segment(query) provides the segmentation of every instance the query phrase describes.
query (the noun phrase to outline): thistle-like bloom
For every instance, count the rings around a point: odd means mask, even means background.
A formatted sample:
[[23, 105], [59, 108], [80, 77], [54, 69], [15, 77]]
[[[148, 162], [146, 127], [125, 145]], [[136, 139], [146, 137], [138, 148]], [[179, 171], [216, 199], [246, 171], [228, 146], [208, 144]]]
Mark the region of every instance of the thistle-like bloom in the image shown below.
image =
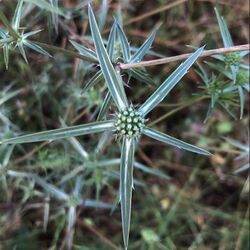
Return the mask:
[[159, 141], [196, 153], [204, 155], [211, 155], [208, 151], [192, 145], [148, 127], [146, 125], [146, 116], [151, 111], [161, 102], [187, 72], [192, 65], [203, 51], [203, 47], [198, 49], [169, 76], [143, 104], [137, 109], [133, 106], [129, 104], [124, 88], [121, 76], [117, 72], [114, 68], [104, 45], [91, 7], [89, 5], [89, 21], [97, 57], [106, 83], [112, 98], [117, 107], [118, 111], [115, 115], [115, 119], [90, 123], [76, 126], [58, 129], [26, 135], [1, 141], [1, 143], [13, 143], [11, 144], [34, 142], [47, 140], [51, 141], [64, 138], [82, 135], [107, 131], [113, 131], [121, 140], [120, 177], [120, 195], [123, 235], [126, 250], [128, 246], [131, 211], [131, 204], [133, 181], [133, 171], [135, 147], [142, 135], [145, 135]]

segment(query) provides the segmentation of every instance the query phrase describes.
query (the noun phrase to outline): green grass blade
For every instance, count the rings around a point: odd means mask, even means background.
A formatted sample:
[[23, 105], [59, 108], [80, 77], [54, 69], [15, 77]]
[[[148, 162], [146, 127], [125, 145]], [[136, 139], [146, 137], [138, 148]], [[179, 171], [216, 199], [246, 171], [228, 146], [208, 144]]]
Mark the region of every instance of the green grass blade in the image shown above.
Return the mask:
[[120, 175], [120, 194], [121, 210], [122, 220], [123, 238], [125, 247], [127, 250], [129, 238], [130, 225], [131, 213], [132, 191], [133, 185], [133, 169], [134, 161], [135, 143], [134, 139], [130, 139], [124, 138], [122, 144], [121, 152]]
[[117, 31], [117, 25], [115, 20], [114, 22], [111, 29], [108, 39], [107, 44], [107, 50], [110, 60], [112, 61], [114, 60], [115, 50], [115, 46]]
[[154, 139], [170, 145], [190, 151], [199, 154], [206, 155], [208, 156], [212, 154], [209, 152], [196, 146], [190, 145], [192, 144], [187, 143], [175, 138], [160, 132], [151, 128], [147, 127], [146, 126], [143, 130], [143, 134]]
[[124, 62], [127, 63], [130, 61], [130, 56], [131, 58], [130, 52], [130, 48], [127, 38], [123, 29], [119, 21], [119, 20], [116, 19], [117, 27], [117, 33], [120, 40], [121, 46]]
[[140, 62], [143, 57], [150, 49], [155, 38], [157, 31], [158, 30], [154, 30], [146, 40], [137, 51], [130, 59], [129, 63], [131, 63]]
[[104, 76], [106, 82], [113, 99], [117, 106], [119, 110], [123, 110], [127, 107], [129, 106], [123, 85], [122, 81], [121, 80], [118, 76], [110, 60], [102, 40], [91, 6], [89, 5], [88, 11], [89, 17], [90, 26], [92, 35], [96, 50], [96, 53], [99, 60], [100, 66]]
[[21, 12], [22, 10], [23, 0], [18, 0], [18, 1], [15, 11], [12, 21], [12, 26], [17, 32], [19, 28], [20, 27], [20, 23], [22, 12]]
[[233, 44], [231, 36], [226, 23], [223, 17], [221, 17], [218, 10], [216, 9], [218, 8], [214, 8], [216, 15], [217, 20], [219, 25], [221, 36], [223, 41], [224, 47], [229, 47], [233, 46]]
[[82, 205], [86, 207], [99, 208], [106, 209], [110, 209], [112, 208], [112, 204], [110, 204], [99, 201], [87, 199], [83, 200], [80, 204], [77, 205]]
[[96, 53], [90, 49], [89, 49], [82, 45], [78, 43], [71, 40], [70, 39], [70, 43], [76, 48], [74, 49], [77, 49], [80, 54], [86, 56], [86, 57], [90, 57], [92, 59], [97, 60]]
[[99, 112], [97, 119], [97, 121], [99, 121], [103, 119], [107, 113], [108, 110], [112, 103], [112, 98], [109, 92], [106, 95], [102, 105]]
[[202, 47], [198, 49], [187, 59], [166, 79], [160, 86], [147, 100], [139, 109], [139, 111], [142, 115], [146, 115], [148, 113], [164, 99], [168, 94], [175, 86], [187, 72], [189, 69], [197, 59], [202, 52], [203, 51], [204, 47]]
[[52, 57], [52, 55], [51, 55], [46, 51], [38, 45], [28, 40], [24, 40], [23, 43], [24, 44], [31, 49], [43, 55], [50, 57]]
[[242, 166], [233, 172], [236, 173], [234, 174], [240, 173], [247, 170], [250, 170], [250, 163], [246, 163], [246, 164]]
[[96, 133], [103, 132], [108, 130], [112, 130], [114, 126], [113, 121], [109, 121], [95, 122], [87, 124], [57, 129], [40, 132], [21, 136], [4, 140], [0, 143], [1, 144], [7, 143], [8, 144], [17, 144], [34, 142], [43, 141], [51, 141], [65, 138], [77, 136], [84, 135], [92, 133]]

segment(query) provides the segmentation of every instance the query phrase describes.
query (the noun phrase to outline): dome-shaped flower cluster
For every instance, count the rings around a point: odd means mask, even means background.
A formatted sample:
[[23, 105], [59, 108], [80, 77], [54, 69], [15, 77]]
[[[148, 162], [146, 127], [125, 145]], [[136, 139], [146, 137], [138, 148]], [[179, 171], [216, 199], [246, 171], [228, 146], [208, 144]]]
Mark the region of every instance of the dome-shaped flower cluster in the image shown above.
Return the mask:
[[240, 63], [241, 59], [241, 55], [237, 52], [232, 52], [225, 55], [225, 64], [228, 66], [238, 66]]
[[140, 115], [132, 106], [116, 114], [115, 126], [118, 137], [125, 137], [129, 138], [138, 137], [141, 135], [145, 122], [145, 118]]

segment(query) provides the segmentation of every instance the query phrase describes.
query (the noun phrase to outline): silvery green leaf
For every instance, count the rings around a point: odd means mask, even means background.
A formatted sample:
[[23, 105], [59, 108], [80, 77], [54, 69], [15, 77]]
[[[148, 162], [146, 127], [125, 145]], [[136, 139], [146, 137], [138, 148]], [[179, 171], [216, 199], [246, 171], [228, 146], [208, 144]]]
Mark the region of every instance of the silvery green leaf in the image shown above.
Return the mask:
[[72, 206], [70, 206], [68, 210], [67, 223], [66, 239], [67, 239], [66, 241], [67, 249], [72, 249], [73, 240], [74, 234], [74, 227], [76, 220], [76, 207]]
[[111, 209], [112, 207], [112, 205], [110, 204], [94, 200], [86, 199], [84, 200], [83, 200], [77, 205], [81, 205], [83, 206], [96, 208]]
[[122, 82], [114, 68], [110, 60], [106, 50], [103, 43], [93, 12], [91, 7], [90, 4], [88, 10], [89, 16], [89, 20], [92, 34], [94, 43], [95, 45], [97, 57], [98, 57], [101, 69], [103, 73], [105, 80], [113, 99], [117, 106], [119, 110], [123, 110], [127, 107], [129, 106], [128, 102]]
[[25, 45], [31, 49], [43, 55], [50, 57], [52, 57], [50, 54], [38, 45], [28, 40], [24, 40], [23, 43]]
[[231, 36], [226, 23], [223, 17], [221, 17], [217, 9], [218, 8], [214, 8], [216, 15], [217, 20], [219, 25], [221, 36], [223, 41], [224, 47], [229, 47], [233, 46], [233, 44]]
[[247, 83], [243, 85], [244, 89], [248, 92], [250, 92], [250, 84], [248, 83]]
[[30, 36], [32, 36], [42, 31], [42, 29], [38, 29], [38, 30], [31, 31], [26, 33], [22, 35], [23, 40], [24, 40]]
[[56, 11], [58, 8], [58, 0], [50, 0], [50, 3], [53, 10], [56, 10], [52, 12], [52, 21], [56, 31], [57, 34], [58, 31], [58, 19], [59, 21], [58, 17], [58, 13], [57, 15]]
[[150, 49], [155, 38], [157, 30], [154, 30], [146, 40], [136, 52], [130, 59], [129, 63], [131, 63], [140, 62], [141, 60], [144, 56]]
[[22, 10], [23, 0], [18, 0], [18, 1], [15, 11], [12, 21], [12, 27], [16, 30], [18, 30], [20, 26], [20, 21], [22, 13]]
[[218, 64], [211, 63], [206, 61], [207, 66], [208, 65], [213, 69], [223, 74], [230, 79], [234, 80], [233, 79], [233, 75], [228, 71], [224, 69], [226, 68]]
[[159, 177], [163, 178], [168, 180], [171, 179], [169, 176], [158, 170], [151, 167], [151, 168], [147, 166], [145, 166], [145, 165], [138, 162], [135, 162], [134, 165], [135, 168], [139, 169], [148, 174], [149, 174]]
[[20, 53], [24, 59], [27, 64], [28, 64], [28, 62], [25, 51], [23, 46], [23, 42], [18, 42], [17, 45], [20, 52]]
[[82, 93], [86, 92], [87, 91], [91, 88], [95, 86], [97, 84], [102, 80], [103, 80], [103, 75], [101, 70], [99, 70], [99, 71], [95, 73], [95, 74], [86, 84], [83, 88]]
[[113, 121], [109, 120], [110, 121], [95, 122], [86, 124], [63, 128], [45, 131], [26, 135], [21, 136], [14, 138], [7, 139], [0, 142], [0, 144], [15, 144], [26, 143], [42, 141], [51, 141], [66, 138], [94, 133], [105, 132], [103, 131], [111, 130], [114, 128]]
[[225, 58], [223, 55], [212, 55], [211, 57], [223, 62], [224, 62]]
[[128, 74], [138, 80], [146, 83], [150, 85], [155, 85], [155, 82], [151, 79], [147, 73], [142, 71], [143, 70], [133, 69], [129, 69], [128, 72]]
[[[68, 139], [73, 147], [83, 158], [88, 159], [89, 156], [85, 149], [83, 147], [78, 140], [74, 137], [69, 137]], [[64, 120], [60, 118], [60, 121], [63, 127], [68, 127], [64, 121]]]
[[108, 110], [111, 105], [112, 101], [112, 96], [111, 98], [110, 92], [108, 92], [105, 97], [99, 112], [98, 114], [97, 121], [101, 121], [105, 116], [106, 115]]
[[117, 27], [117, 33], [120, 40], [121, 46], [124, 62], [128, 63], [130, 60], [130, 48], [127, 38], [121, 25], [119, 21], [119, 20], [116, 19]]
[[249, 148], [249, 147], [240, 142], [230, 138], [223, 137], [227, 142], [238, 148], [248, 152]]
[[223, 102], [219, 101], [218, 100], [218, 104], [231, 116], [234, 120], [238, 120], [237, 119], [236, 117], [233, 113]]
[[158, 131], [148, 127], [145, 127], [143, 130], [143, 134], [154, 139], [170, 145], [190, 151], [195, 153], [209, 156], [212, 154], [203, 149], [185, 142], [170, 136]]
[[70, 40], [70, 43], [77, 49], [80, 54], [85, 56], [86, 57], [90, 57], [92, 59], [97, 60], [97, 58], [96, 53], [92, 50], [74, 41]]
[[243, 88], [240, 86], [238, 86], [238, 90], [240, 101], [240, 119], [242, 119], [244, 110], [244, 95]]
[[247, 170], [250, 170], [250, 163], [246, 163], [246, 164], [242, 166], [233, 172], [236, 174]]
[[4, 103], [6, 102], [20, 93], [22, 90], [15, 90], [17, 91], [13, 91], [9, 93], [5, 93], [4, 96], [3, 95], [0, 99], [0, 106]]
[[110, 60], [112, 61], [114, 60], [115, 50], [115, 45], [117, 30], [117, 25], [115, 20], [114, 22], [111, 29], [108, 39], [107, 44], [107, 50]]
[[107, 16], [108, 6], [108, 1], [106, 0], [102, 0], [101, 8], [99, 18], [99, 30], [102, 31], [105, 25], [106, 20]]
[[192, 65], [197, 59], [202, 52], [204, 48], [205, 47], [202, 47], [197, 50], [187, 59], [170, 75], [146, 101], [139, 109], [139, 112], [144, 116], [157, 106], [168, 94], [175, 86], [187, 72]]
[[9, 45], [7, 44], [6, 43], [3, 47], [4, 62], [5, 64], [6, 69], [8, 69], [9, 61]]
[[25, 178], [30, 178], [32, 179], [46, 191], [50, 194], [54, 196], [58, 199], [67, 201], [68, 199], [68, 195], [64, 192], [59, 189], [53, 185], [51, 184], [49, 184], [41, 178], [33, 174], [23, 172], [19, 172], [10, 170], [6, 172], [8, 173], [7, 174], [11, 176]]
[[250, 50], [245, 50], [247, 51], [240, 51], [239, 53], [241, 57], [243, 57], [249, 54], [250, 52]]
[[46, 9], [44, 10], [48, 11], [52, 13], [55, 13], [64, 17], [65, 17], [65, 13], [63, 13], [63, 12], [60, 8], [53, 6], [48, 2], [45, 0], [25, 0], [25, 1], [33, 4], [42, 9]]
[[121, 152], [120, 175], [120, 196], [121, 208], [122, 222], [123, 238], [125, 247], [127, 250], [128, 244], [130, 227], [131, 211], [132, 194], [133, 182], [133, 173], [134, 159], [135, 147], [135, 143], [134, 139], [131, 139], [123, 138]]

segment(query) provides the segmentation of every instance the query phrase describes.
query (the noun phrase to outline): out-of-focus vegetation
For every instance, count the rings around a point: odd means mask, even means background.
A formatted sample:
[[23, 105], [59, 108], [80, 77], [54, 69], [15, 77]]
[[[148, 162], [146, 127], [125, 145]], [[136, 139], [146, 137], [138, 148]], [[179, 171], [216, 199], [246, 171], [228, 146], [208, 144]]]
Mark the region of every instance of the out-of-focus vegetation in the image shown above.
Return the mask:
[[[249, 249], [249, 80], [248, 49], [236, 51], [235, 46], [249, 44], [249, 3], [245, 1], [214, 1], [210, 0], [176, 1], [135, 1], [131, 0], [115, 1], [104, 0], [91, 2], [110, 59], [115, 69], [121, 74], [129, 102], [135, 105], [143, 104], [166, 78], [179, 66], [180, 62], [174, 59], [168, 63], [154, 65], [156, 60], [192, 53], [205, 44], [205, 50], [225, 48], [233, 51], [199, 58], [179, 84], [147, 117], [146, 123], [157, 130], [205, 149], [213, 154], [208, 158], [176, 147], [168, 146], [142, 135], [136, 151], [134, 167], [134, 184], [129, 244], [128, 249], [166, 250], [171, 249]], [[96, 249], [123, 249], [123, 234], [119, 203], [119, 191], [120, 139], [108, 131], [102, 134], [91, 134], [63, 139], [23, 144], [0, 144], [0, 249], [75, 249], [79, 250]], [[98, 64], [99, 57], [89, 25], [88, 0], [26, 0], [22, 1], [0, 0], [0, 141], [30, 133], [91, 123], [97, 120], [113, 119], [113, 113], [117, 111], [104, 79], [103, 68]], [[132, 64], [153, 60], [151, 66], [134, 68]]]

